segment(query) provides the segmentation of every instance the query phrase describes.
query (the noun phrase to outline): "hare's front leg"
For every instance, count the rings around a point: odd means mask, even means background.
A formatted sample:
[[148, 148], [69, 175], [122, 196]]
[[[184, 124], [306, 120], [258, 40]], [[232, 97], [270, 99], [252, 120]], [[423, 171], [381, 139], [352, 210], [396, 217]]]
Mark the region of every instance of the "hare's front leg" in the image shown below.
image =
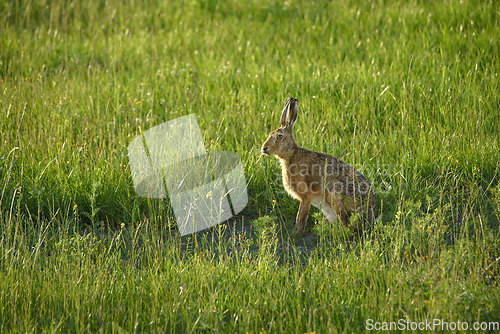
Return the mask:
[[300, 204], [296, 219], [296, 223], [294, 227], [294, 230], [299, 234], [301, 234], [305, 232], [305, 228], [311, 204], [311, 199], [310, 199], [306, 197], [300, 201]]

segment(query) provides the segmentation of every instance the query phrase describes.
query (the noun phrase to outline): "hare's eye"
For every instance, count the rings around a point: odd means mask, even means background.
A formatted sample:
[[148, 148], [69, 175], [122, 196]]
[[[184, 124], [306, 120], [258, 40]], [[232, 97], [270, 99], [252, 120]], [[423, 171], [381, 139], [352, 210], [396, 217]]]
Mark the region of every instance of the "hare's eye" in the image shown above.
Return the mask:
[[283, 139], [283, 135], [280, 134], [276, 136], [276, 139], [281, 141]]

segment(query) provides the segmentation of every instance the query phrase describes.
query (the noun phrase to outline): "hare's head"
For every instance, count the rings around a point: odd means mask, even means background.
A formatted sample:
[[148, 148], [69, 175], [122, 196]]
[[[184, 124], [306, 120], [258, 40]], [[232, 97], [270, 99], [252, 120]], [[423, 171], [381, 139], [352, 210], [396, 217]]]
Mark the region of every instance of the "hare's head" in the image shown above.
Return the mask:
[[268, 155], [275, 155], [281, 158], [284, 158], [290, 155], [298, 146], [293, 136], [293, 126], [297, 119], [298, 115], [298, 101], [293, 98], [289, 98], [285, 104], [281, 117], [281, 127], [270, 133], [267, 139], [262, 146], [261, 153]]

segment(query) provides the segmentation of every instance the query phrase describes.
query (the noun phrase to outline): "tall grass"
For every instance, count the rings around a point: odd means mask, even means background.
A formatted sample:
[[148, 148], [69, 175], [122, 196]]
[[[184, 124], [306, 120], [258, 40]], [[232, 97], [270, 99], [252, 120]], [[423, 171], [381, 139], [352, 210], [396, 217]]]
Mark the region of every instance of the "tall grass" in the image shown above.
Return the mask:
[[[498, 222], [500, 218], [499, 155], [499, 6], [496, 2], [448, 1], [441, 2], [309, 1], [145, 1], [141, 2], [93, 1], [79, 3], [57, 1], [0, 2], [0, 207], [0, 332], [91, 332], [358, 332], [366, 330], [366, 321], [428, 320], [498, 322], [500, 317]], [[204, 233], [180, 238], [169, 200], [148, 200], [136, 196], [128, 168], [127, 145], [140, 133], [160, 123], [195, 112], [208, 151], [225, 150], [237, 152], [243, 160], [250, 200], [241, 215]], [[303, 239], [288, 234], [299, 204], [284, 193], [275, 158], [259, 158], [259, 150], [269, 131], [278, 127], [280, 108], [288, 96], [298, 97], [301, 110], [294, 134], [300, 145], [338, 157], [362, 170], [377, 188], [382, 218], [358, 240], [338, 225], [327, 226], [319, 212], [313, 211], [308, 223], [315, 226]]]

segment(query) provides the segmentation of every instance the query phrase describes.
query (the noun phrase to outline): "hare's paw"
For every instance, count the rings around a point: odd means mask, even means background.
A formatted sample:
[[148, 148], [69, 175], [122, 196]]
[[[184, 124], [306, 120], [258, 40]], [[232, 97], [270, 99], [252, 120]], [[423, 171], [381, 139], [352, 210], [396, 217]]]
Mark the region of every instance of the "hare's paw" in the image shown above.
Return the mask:
[[296, 234], [300, 235], [305, 233], [305, 224], [301, 224], [297, 222], [294, 226], [293, 228], [293, 232]]

